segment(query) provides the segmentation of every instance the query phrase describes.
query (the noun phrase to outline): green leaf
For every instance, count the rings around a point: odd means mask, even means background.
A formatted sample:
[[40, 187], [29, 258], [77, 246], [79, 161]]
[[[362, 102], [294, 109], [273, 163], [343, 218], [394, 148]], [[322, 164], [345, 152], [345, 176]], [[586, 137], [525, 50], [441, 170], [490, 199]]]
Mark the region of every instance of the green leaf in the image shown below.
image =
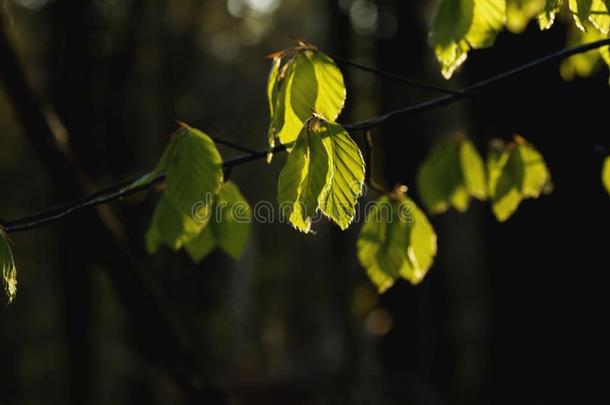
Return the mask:
[[[576, 77], [589, 77], [596, 71], [602, 61], [607, 61], [610, 66], [610, 61], [605, 58], [609, 48], [607, 45], [596, 50], [592, 50], [588, 52], [574, 55], [562, 61], [560, 68], [561, 77], [565, 80], [572, 80]], [[567, 42], [565, 47], [571, 47], [580, 45], [603, 39], [608, 36], [596, 30], [589, 23], [585, 23], [585, 27], [589, 28], [585, 31], [581, 31], [574, 26], [568, 28]]]
[[237, 187], [233, 182], [225, 182], [217, 196], [211, 212], [211, 217], [209, 223], [198, 236], [189, 241], [186, 245], [186, 250], [194, 261], [199, 262], [217, 246], [235, 259], [239, 259], [245, 249], [250, 232], [252, 217], [251, 208]]
[[[283, 120], [283, 114], [277, 114], [275, 113], [278, 102], [279, 91], [281, 78], [281, 58], [277, 57], [272, 60], [272, 66], [268, 80], [267, 92], [270, 110], [270, 115], [272, 118], [272, 125], [274, 120], [279, 120], [280, 115]], [[273, 156], [272, 150], [275, 146], [276, 140], [276, 136], [275, 132], [270, 130], [268, 134], [269, 151], [267, 157], [267, 162], [270, 164]], [[278, 121], [275, 125], [279, 125]]]
[[587, 21], [591, 11], [592, 0], [568, 0], [569, 8], [573, 15], [574, 20], [578, 28], [583, 31], [586, 31], [585, 26], [585, 22]]
[[610, 156], [605, 159], [605, 160], [603, 164], [602, 175], [602, 182], [607, 192], [610, 194]]
[[507, 0], [506, 7], [506, 27], [512, 32], [517, 33], [521, 33], [524, 31], [531, 19], [537, 16], [544, 10], [545, 4], [545, 0]]
[[530, 144], [519, 136], [515, 136], [514, 142], [508, 145], [494, 141], [491, 146], [487, 162], [490, 196], [492, 203], [492, 209], [497, 219], [501, 222], [506, 221], [516, 210], [523, 199], [530, 198], [538, 198], [540, 194], [548, 192], [551, 186], [550, 179], [550, 174], [540, 153]]
[[546, 0], [546, 3], [543, 12], [538, 16], [539, 24], [541, 30], [545, 30], [551, 28], [555, 20], [557, 14], [560, 10], [563, 4], [563, 0]]
[[496, 145], [490, 145], [490, 150], [487, 161], [487, 165], [490, 197], [492, 204], [492, 210], [498, 221], [503, 222], [507, 220], [517, 208], [523, 198], [519, 190], [520, 176], [521, 178], [520, 169], [514, 159], [510, 159], [512, 154], [505, 144], [498, 141]]
[[209, 254], [213, 251], [216, 246], [216, 240], [211, 225], [202, 230], [200, 234], [195, 238], [190, 241], [186, 244], [185, 248], [190, 257], [197, 263], [199, 262]]
[[277, 54], [274, 60], [268, 86], [268, 96], [270, 104], [271, 118], [269, 133], [270, 146], [274, 144], [276, 137], [284, 144], [289, 145], [295, 141], [304, 123], [311, 115], [312, 109], [330, 121], [335, 121], [344, 106], [346, 92], [343, 77], [333, 60], [323, 53], [313, 47], [306, 48], [300, 47]]
[[226, 182], [223, 186], [217, 197], [215, 221], [212, 228], [218, 244], [226, 253], [236, 259], [240, 257], [245, 249], [250, 232], [252, 217], [252, 212], [250, 207], [238, 188], [233, 182]]
[[474, 146], [468, 139], [462, 137], [439, 142], [435, 146], [420, 167], [417, 176], [417, 183], [420, 196], [427, 210], [434, 214], [445, 212], [451, 207], [463, 213], [468, 207], [470, 196], [483, 201], [487, 195], [484, 166], [481, 158]]
[[380, 198], [367, 214], [364, 225], [357, 243], [359, 260], [366, 269], [370, 279], [377, 287], [380, 294], [391, 287], [398, 278], [402, 277], [414, 285], [420, 283], [431, 266], [436, 253], [436, 234], [422, 211], [407, 197], [400, 195], [394, 199], [384, 196]]
[[516, 136], [515, 139], [517, 146], [512, 153], [518, 153], [523, 167], [521, 183], [521, 193], [526, 198], [538, 198], [543, 193], [547, 193], [552, 187], [550, 175], [543, 157], [535, 148], [521, 137]]
[[472, 142], [466, 138], [461, 140], [460, 145], [460, 165], [465, 187], [469, 195], [481, 201], [487, 199], [487, 189], [485, 175], [485, 169], [483, 160]]
[[212, 139], [201, 131], [191, 128], [183, 128], [176, 133], [175, 149], [166, 166], [166, 189], [165, 194], [168, 200], [181, 212], [186, 215], [190, 215], [194, 207], [201, 202], [208, 201], [219, 189], [222, 182], [222, 159]]
[[441, 64], [443, 76], [448, 80], [457, 68], [466, 60], [467, 54], [470, 49], [478, 49], [488, 47], [492, 45], [498, 32], [503, 28], [505, 18], [506, 0], [441, 0], [435, 18], [430, 36], [437, 58]]
[[312, 130], [311, 125], [312, 121], [308, 121], [301, 131], [292, 151], [288, 156], [287, 161], [280, 174], [278, 185], [278, 200], [281, 212], [284, 217], [289, 219], [290, 223], [297, 229], [308, 234], [311, 228], [311, 220], [319, 208], [319, 199], [328, 182], [329, 166], [329, 158], [322, 140], [316, 131]]
[[606, 35], [610, 32], [610, 0], [593, 0], [591, 6], [591, 11], [589, 15], [589, 20], [597, 30]]
[[320, 199], [320, 210], [343, 230], [347, 229], [353, 220], [355, 213], [355, 204], [362, 193], [365, 174], [365, 164], [360, 150], [347, 132], [338, 124], [321, 120], [316, 120], [316, 124], [312, 123], [312, 128], [322, 139], [329, 157], [330, 167], [327, 177], [327, 186]]
[[17, 272], [7, 236], [1, 228], [0, 231], [0, 265], [2, 272], [4, 287], [6, 293], [8, 297], [8, 302], [11, 303], [16, 296], [17, 288]]
[[157, 250], [160, 244], [164, 244], [175, 251], [179, 250], [184, 244], [199, 234], [209, 220], [211, 204], [202, 205], [200, 210], [196, 212], [196, 216], [187, 215], [178, 210], [164, 194], [159, 201], [156, 208], [149, 228], [146, 235], [146, 243], [148, 252], [152, 254]]

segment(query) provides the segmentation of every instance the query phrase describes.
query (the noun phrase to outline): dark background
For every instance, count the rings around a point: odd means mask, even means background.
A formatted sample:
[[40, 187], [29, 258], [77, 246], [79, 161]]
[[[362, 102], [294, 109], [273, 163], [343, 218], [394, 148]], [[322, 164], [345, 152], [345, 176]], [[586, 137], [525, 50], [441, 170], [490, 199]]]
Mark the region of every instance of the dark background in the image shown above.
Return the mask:
[[[606, 69], [586, 80], [562, 81], [556, 64], [546, 64], [507, 81], [474, 99], [421, 115], [389, 121], [375, 131], [379, 151], [375, 177], [390, 187], [399, 181], [414, 188], [415, 172], [435, 138], [464, 130], [485, 153], [488, 138], [521, 134], [541, 150], [553, 175], [554, 193], [524, 203], [507, 223], [497, 224], [487, 204], [475, 202], [466, 214], [451, 213], [431, 218], [439, 236], [439, 256], [424, 282], [416, 288], [402, 281], [379, 297], [356, 260], [357, 223], [345, 233], [324, 221], [316, 226], [317, 236], [298, 235], [289, 225], [254, 223], [247, 253], [236, 263], [218, 251], [195, 267], [185, 255], [162, 250], [150, 257], [144, 251], [144, 234], [157, 198], [155, 192], [135, 196], [96, 211], [83, 212], [49, 226], [11, 236], [19, 274], [19, 293], [14, 303], [0, 308], [0, 404], [496, 404], [607, 403], [607, 396], [590, 399], [596, 389], [603, 389], [608, 299], [605, 274], [608, 270], [608, 197], [600, 182], [602, 155], [594, 151], [594, 145], [610, 146], [607, 133], [609, 89]], [[0, 219], [18, 218], [153, 168], [178, 120], [254, 149], [265, 146], [268, 115], [265, 88], [269, 53], [292, 46], [290, 33], [307, 39], [329, 52], [402, 74], [458, 88], [564, 47], [565, 25], [543, 33], [532, 23], [523, 35], [502, 32], [493, 48], [471, 53], [465, 67], [449, 82], [443, 82], [426, 38], [434, 2], [401, 1], [221, 0], [5, 0], [2, 4], [2, 26], [21, 63], [30, 86], [41, 99], [44, 117], [30, 111], [20, 115], [11, 92], [18, 82], [4, 73], [0, 90]], [[340, 65], [348, 87], [348, 101], [340, 122], [353, 122], [437, 96]], [[275, 205], [277, 176], [285, 158], [278, 155], [270, 167], [260, 160], [237, 168], [232, 175], [251, 204], [266, 200]], [[77, 164], [76, 172], [40, 142], [49, 119], [55, 135]], [[240, 153], [221, 146], [224, 159]]]

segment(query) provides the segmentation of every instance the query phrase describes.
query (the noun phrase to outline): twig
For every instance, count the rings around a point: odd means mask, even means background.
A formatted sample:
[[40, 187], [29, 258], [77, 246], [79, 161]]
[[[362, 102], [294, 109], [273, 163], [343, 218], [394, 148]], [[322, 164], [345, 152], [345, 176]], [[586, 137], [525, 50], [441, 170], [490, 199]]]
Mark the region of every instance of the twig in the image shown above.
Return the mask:
[[216, 143], [224, 145], [243, 152], [251, 154], [257, 153], [257, 151], [226, 140], [214, 136], [210, 136], [211, 139]]
[[365, 130], [375, 127], [392, 118], [399, 116], [425, 112], [431, 110], [448, 105], [480, 93], [487, 88], [491, 86], [527, 70], [552, 61], [561, 60], [574, 55], [584, 53], [605, 46], [610, 45], [610, 38], [601, 40], [562, 50], [535, 60], [484, 80], [465, 88], [458, 94], [445, 96], [414, 105], [392, 111], [384, 115], [354, 124], [342, 125], [346, 130], [351, 131]]
[[[393, 111], [381, 116], [357, 123], [342, 125], [346, 130], [351, 131], [367, 130], [380, 125], [386, 121], [396, 117], [425, 112], [448, 105], [480, 93], [487, 88], [520, 73], [548, 62], [559, 60], [605, 46], [610, 45], [610, 38], [562, 50], [499, 74], [468, 87], [456, 94], [441, 97]], [[165, 176], [161, 175], [151, 181], [137, 188], [125, 188], [125, 182], [109, 187], [91, 195], [85, 196], [75, 202], [71, 202], [51, 209], [42, 211], [36, 215], [0, 224], [9, 233], [30, 230], [55, 221], [85, 208], [105, 203], [146, 189], [157, 183], [162, 182]], [[224, 169], [235, 167], [245, 163], [265, 158], [270, 150], [262, 149], [225, 161], [223, 165]], [[287, 150], [283, 144], [272, 149], [273, 154]]]
[[462, 92], [431, 84], [409, 78], [404, 76], [389, 72], [376, 68], [364, 65], [354, 61], [334, 55], [328, 54], [332, 59], [344, 65], [349, 66], [364, 71], [376, 74], [376, 75], [401, 82], [413, 87], [452, 95], [461, 94]]

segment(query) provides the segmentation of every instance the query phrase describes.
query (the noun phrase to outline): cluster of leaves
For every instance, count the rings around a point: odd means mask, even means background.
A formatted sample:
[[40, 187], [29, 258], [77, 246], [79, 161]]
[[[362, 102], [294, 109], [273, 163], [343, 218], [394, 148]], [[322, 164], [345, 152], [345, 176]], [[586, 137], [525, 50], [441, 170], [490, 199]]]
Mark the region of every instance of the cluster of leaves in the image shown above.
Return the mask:
[[537, 198], [543, 193], [549, 193], [552, 188], [550, 174], [542, 156], [535, 148], [521, 137], [516, 135], [513, 142], [506, 144], [499, 140], [493, 140], [490, 144], [490, 148], [487, 160], [489, 195], [492, 202], [492, 209], [498, 221], [505, 221], [514, 213], [523, 199], [532, 198]]
[[471, 141], [463, 136], [437, 143], [419, 169], [417, 179], [419, 194], [427, 210], [431, 213], [436, 214], [444, 212], [452, 207], [463, 213], [468, 208], [470, 196], [480, 200], [485, 200], [487, 196], [483, 161]]
[[235, 258], [239, 258], [245, 247], [251, 224], [251, 209], [237, 187], [233, 182], [223, 182], [222, 159], [214, 143], [210, 137], [199, 130], [184, 126], [174, 134], [156, 168], [151, 173], [134, 183], [132, 187], [146, 183], [161, 173], [166, 173], [165, 187], [153, 215], [152, 221], [146, 235], [147, 250], [151, 253], [155, 252], [162, 243], [175, 251], [184, 248], [194, 261], [201, 261], [216, 245]]
[[346, 95], [346, 91], [342, 74], [332, 59], [318, 50], [315, 46], [304, 41], [299, 41], [298, 46], [272, 55], [272, 67], [268, 81], [268, 95], [271, 117], [269, 132], [269, 141], [270, 147], [274, 146], [277, 140], [288, 147], [296, 140], [304, 124], [312, 116], [312, 110], [331, 122], [336, 120], [344, 106]]
[[497, 219], [502, 222], [507, 220], [516, 210], [522, 200], [528, 198], [538, 198], [542, 192], [550, 192], [551, 188], [550, 173], [540, 153], [530, 144], [517, 134], [512, 142], [506, 144], [497, 138], [491, 141], [486, 166], [471, 141], [462, 136], [442, 141], [436, 144], [419, 169], [417, 178], [419, 194], [427, 210], [433, 214], [445, 212], [451, 207], [462, 213], [468, 208], [470, 196], [482, 201], [490, 198], [492, 210]]
[[[310, 234], [313, 219], [319, 212], [344, 230], [353, 223], [365, 180], [365, 164], [362, 153], [345, 128], [335, 122], [344, 107], [346, 93], [343, 76], [333, 60], [311, 44], [299, 40], [298, 46], [272, 55], [272, 66], [268, 81], [268, 95], [271, 119], [268, 138], [271, 151], [278, 141], [287, 148], [288, 155], [278, 181], [278, 199], [281, 214], [299, 231]], [[236, 259], [242, 255], [246, 247], [252, 219], [251, 209], [236, 185], [224, 179], [222, 158], [211, 137], [184, 124], [173, 136], [154, 170], [130, 185], [128, 189], [152, 184], [160, 175], [165, 175], [165, 185], [146, 235], [147, 250], [153, 254], [162, 244], [175, 251], [184, 249], [196, 263], [217, 247]], [[462, 135], [437, 144], [420, 167], [417, 178], [419, 192], [425, 207], [431, 214], [439, 214], [453, 208], [461, 212], [467, 209], [471, 198], [491, 201], [493, 213], [499, 221], [507, 221], [524, 199], [537, 197], [551, 189], [550, 174], [540, 153], [519, 135], [508, 143], [493, 139], [485, 164], [472, 142]], [[380, 292], [387, 290], [401, 277], [416, 285], [421, 282], [432, 264], [437, 251], [436, 234], [426, 216], [406, 194], [406, 187], [398, 186], [391, 192], [383, 192], [366, 215], [357, 244], [359, 260]], [[465, 58], [469, 49], [489, 46], [505, 22], [505, 14], [510, 16], [512, 30], [522, 29], [530, 18], [537, 15], [543, 30], [551, 26], [563, 2], [559, 0], [550, 1], [490, 0], [442, 0], [431, 36], [445, 76], [449, 77]], [[606, 35], [610, 22], [607, 12], [609, 1], [595, 0], [584, 1], [570, 0], [569, 7], [579, 28], [584, 30], [590, 24]], [[16, 293], [16, 270], [7, 237], [0, 228], [0, 263], [6, 292], [11, 301]], [[602, 181], [610, 194], [610, 157], [602, 170]]]
[[498, 32], [502, 29], [505, 18], [506, 0], [440, 0], [437, 12], [430, 35], [430, 39], [442, 68], [442, 73], [445, 78], [449, 79], [457, 68], [465, 61], [469, 50], [474, 49], [486, 48], [492, 45]]
[[404, 193], [406, 188], [398, 187], [389, 195], [380, 197], [372, 208], [367, 213], [357, 244], [359, 261], [366, 269], [370, 279], [376, 285], [378, 292], [382, 293], [394, 284], [397, 279], [402, 278], [415, 285], [422, 281], [433, 262], [437, 250], [436, 235], [431, 225], [423, 212]]
[[[492, 45], [497, 35], [505, 26], [512, 32], [521, 33], [532, 19], [537, 17], [540, 29], [545, 30], [551, 28], [560, 13], [575, 22], [566, 42], [571, 46], [604, 38], [608, 38], [610, 26], [610, 0], [440, 0], [430, 34], [430, 40], [442, 69], [443, 76], [448, 79], [466, 59], [469, 50], [485, 48]], [[570, 79], [576, 75], [589, 76], [601, 58], [610, 66], [610, 47], [606, 46], [591, 52], [574, 56], [563, 62], [561, 72], [563, 78]]]
[[[307, 233], [311, 232], [312, 219], [319, 211], [344, 230], [352, 224], [358, 199], [362, 193], [365, 176], [365, 164], [361, 151], [345, 129], [334, 122], [343, 108], [346, 93], [341, 72], [330, 58], [311, 45], [301, 41], [298, 47], [274, 54], [268, 86], [271, 121], [269, 133], [270, 147], [278, 140], [288, 146], [289, 154], [278, 180], [278, 200], [281, 212], [297, 230]], [[400, 276], [415, 284], [421, 281], [431, 265], [436, 252], [436, 236], [424, 213], [399, 189], [381, 197], [367, 214], [358, 243], [358, 258], [381, 293], [390, 287]]]

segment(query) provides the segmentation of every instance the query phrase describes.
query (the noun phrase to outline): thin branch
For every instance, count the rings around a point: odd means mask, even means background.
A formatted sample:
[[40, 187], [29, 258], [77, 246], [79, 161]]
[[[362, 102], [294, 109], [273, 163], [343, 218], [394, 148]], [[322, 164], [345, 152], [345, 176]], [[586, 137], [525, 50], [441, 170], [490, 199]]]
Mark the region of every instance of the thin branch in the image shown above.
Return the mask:
[[376, 74], [376, 75], [401, 82], [413, 87], [453, 95], [462, 93], [460, 91], [452, 90], [447, 88], [416, 80], [404, 76], [389, 72], [376, 68], [364, 65], [354, 61], [334, 55], [328, 54], [329, 57], [342, 64], [348, 66], [364, 71]]
[[421, 103], [392, 111], [384, 115], [354, 124], [342, 125], [346, 130], [350, 131], [366, 130], [377, 126], [388, 120], [397, 116], [404, 116], [416, 113], [421, 113], [438, 108], [447, 106], [453, 103], [475, 95], [480, 93], [485, 89], [525, 71], [543, 64], [550, 62], [564, 59], [574, 55], [583, 53], [609, 45], [610, 45], [610, 39], [605, 39], [562, 50], [535, 60], [484, 80], [463, 89], [459, 94], [444, 96]]
[[257, 151], [229, 141], [214, 136], [210, 136], [210, 137], [215, 143], [224, 145], [232, 148], [246, 153], [253, 154], [257, 153]]
[[[497, 75], [468, 87], [458, 93], [434, 99], [418, 104], [393, 111], [381, 116], [357, 123], [342, 125], [346, 130], [353, 131], [367, 130], [380, 125], [386, 121], [395, 117], [424, 112], [448, 105], [480, 93], [491, 86], [525, 71], [548, 62], [559, 60], [605, 46], [610, 44], [610, 38], [559, 51]], [[32, 216], [0, 224], [8, 233], [30, 230], [56, 221], [66, 216], [86, 208], [109, 202], [144, 190], [164, 180], [164, 175], [160, 175], [149, 182], [136, 188], [127, 187], [133, 180], [108, 187], [90, 195], [85, 196], [76, 201], [46, 210]], [[269, 151], [268, 149], [263, 149], [227, 160], [222, 164], [225, 169], [232, 168], [255, 160], [264, 159]], [[285, 145], [279, 145], [270, 150], [275, 154], [286, 150]]]

